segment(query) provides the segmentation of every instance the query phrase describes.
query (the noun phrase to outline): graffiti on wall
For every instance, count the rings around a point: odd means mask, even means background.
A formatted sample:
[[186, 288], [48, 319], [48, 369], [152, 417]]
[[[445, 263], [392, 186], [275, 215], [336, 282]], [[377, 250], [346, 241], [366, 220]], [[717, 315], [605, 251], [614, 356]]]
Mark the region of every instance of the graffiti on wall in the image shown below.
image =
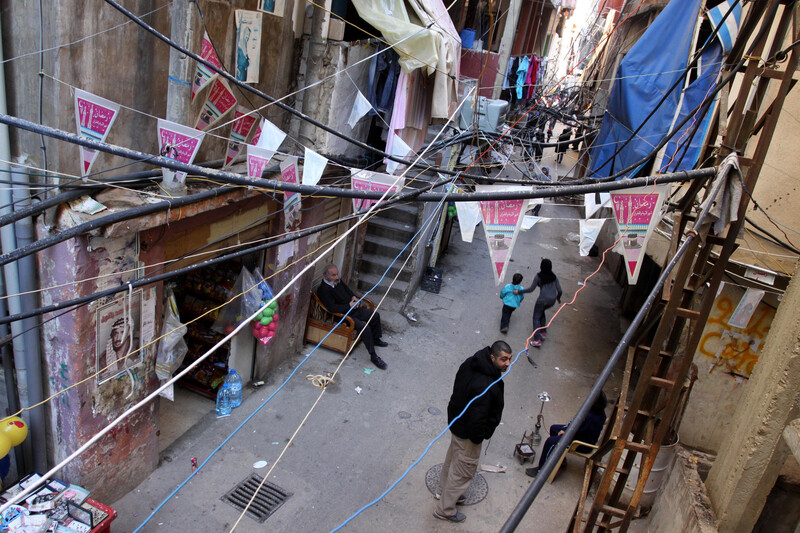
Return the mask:
[[720, 370], [739, 376], [749, 377], [758, 359], [775, 314], [775, 309], [763, 303], [758, 304], [745, 328], [732, 327], [729, 322], [741, 298], [741, 291], [737, 292], [735, 288], [726, 285], [717, 297], [704, 330], [698, 349], [699, 354], [713, 359], [709, 372]]

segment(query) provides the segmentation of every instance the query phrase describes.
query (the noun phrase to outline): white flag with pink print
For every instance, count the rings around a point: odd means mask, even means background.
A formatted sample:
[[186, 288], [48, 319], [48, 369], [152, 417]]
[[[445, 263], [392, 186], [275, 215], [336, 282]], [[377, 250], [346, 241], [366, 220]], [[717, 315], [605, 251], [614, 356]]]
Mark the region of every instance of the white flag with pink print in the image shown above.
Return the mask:
[[[159, 152], [163, 156], [187, 164], [191, 164], [196, 156], [205, 133], [189, 127], [159, 118], [158, 125]], [[163, 177], [162, 184], [167, 190], [175, 189], [176, 185], [182, 186], [186, 176], [186, 172], [162, 168]]]
[[[80, 136], [103, 142], [106, 138], [119, 112], [120, 105], [82, 90], [75, 88], [75, 109], [77, 129]], [[92, 166], [98, 154], [98, 151], [81, 146], [80, 150], [81, 156], [81, 174], [84, 178], [89, 175]]]

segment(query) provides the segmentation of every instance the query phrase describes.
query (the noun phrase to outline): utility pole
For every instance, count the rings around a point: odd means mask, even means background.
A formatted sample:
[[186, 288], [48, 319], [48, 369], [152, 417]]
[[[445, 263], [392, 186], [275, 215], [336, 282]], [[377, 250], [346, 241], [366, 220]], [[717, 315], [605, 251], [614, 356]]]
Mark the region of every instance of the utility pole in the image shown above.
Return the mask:
[[[325, 12], [320, 6], [314, 5], [311, 26], [311, 34], [308, 43], [308, 49], [305, 74], [305, 86], [309, 88], [304, 91], [302, 110], [305, 115], [314, 117], [316, 114], [313, 106], [319, 102], [320, 86], [315, 84], [319, 83], [322, 66], [323, 53], [327, 40], [323, 35], [323, 28], [325, 21]], [[302, 121], [299, 134], [301, 141], [307, 141], [311, 148], [315, 148], [316, 138], [315, 126], [307, 121]]]
[[[171, 46], [170, 51], [166, 120], [185, 125], [189, 123], [189, 115], [191, 98], [192, 74], [191, 69], [193, 62], [185, 55]], [[192, 0], [173, 0], [171, 15], [171, 39], [183, 48], [192, 49], [193, 36], [194, 8]], [[177, 183], [172, 180], [165, 180], [164, 185], [166, 191], [175, 196], [185, 196], [187, 187], [182, 183]]]

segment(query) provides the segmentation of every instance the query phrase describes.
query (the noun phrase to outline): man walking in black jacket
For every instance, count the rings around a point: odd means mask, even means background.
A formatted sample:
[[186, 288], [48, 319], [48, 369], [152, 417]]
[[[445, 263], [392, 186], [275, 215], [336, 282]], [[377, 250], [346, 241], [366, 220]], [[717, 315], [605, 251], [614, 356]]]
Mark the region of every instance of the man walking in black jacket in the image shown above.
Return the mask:
[[323, 279], [317, 290], [317, 296], [328, 311], [335, 313], [345, 314], [353, 308], [349, 315], [354, 321], [356, 330], [361, 331], [361, 339], [371, 357], [371, 362], [381, 369], [386, 369], [387, 365], [376, 353], [375, 346], [382, 347], [389, 345], [381, 339], [382, 333], [381, 319], [378, 312], [373, 313], [366, 308], [356, 307], [359, 300], [348, 286], [340, 280], [338, 268], [332, 264], [326, 267], [323, 275]]
[[[508, 368], [512, 358], [511, 347], [505, 341], [497, 341], [490, 347], [485, 347], [463, 362], [457, 373], [448, 407], [448, 421], [451, 425], [451, 440], [442, 469], [436, 498], [440, 500], [433, 514], [436, 518], [457, 522], [465, 520], [466, 516], [456, 509], [456, 505], [464, 501], [463, 494], [469, 486], [477, 470], [483, 440], [490, 439], [501, 420], [504, 403], [504, 383], [499, 379]], [[476, 398], [465, 412], [461, 414], [472, 398]]]

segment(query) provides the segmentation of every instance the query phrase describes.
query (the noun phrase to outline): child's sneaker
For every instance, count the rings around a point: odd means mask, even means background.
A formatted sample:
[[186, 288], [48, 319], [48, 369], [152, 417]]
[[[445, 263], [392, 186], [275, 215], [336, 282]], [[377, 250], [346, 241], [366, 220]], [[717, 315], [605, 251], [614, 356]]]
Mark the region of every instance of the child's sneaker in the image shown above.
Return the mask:
[[540, 334], [541, 340], [545, 340], [547, 335], [546, 331], [541, 331]]
[[542, 344], [541, 340], [535, 340], [530, 344], [534, 347], [541, 347]]

